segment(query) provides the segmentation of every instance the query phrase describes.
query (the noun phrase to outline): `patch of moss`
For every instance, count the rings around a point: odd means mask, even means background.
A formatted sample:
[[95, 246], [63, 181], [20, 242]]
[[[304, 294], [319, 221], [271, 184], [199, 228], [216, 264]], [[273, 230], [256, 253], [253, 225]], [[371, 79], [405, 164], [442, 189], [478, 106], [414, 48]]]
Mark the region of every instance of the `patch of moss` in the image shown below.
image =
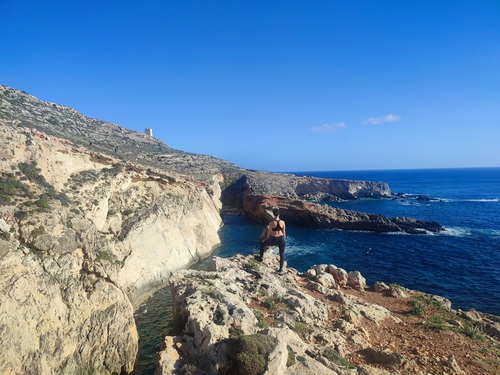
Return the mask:
[[267, 365], [268, 357], [272, 350], [276, 347], [277, 343], [276, 339], [267, 335], [257, 334], [245, 335], [234, 338], [230, 338], [225, 341], [228, 347], [228, 356], [231, 362], [229, 373], [243, 375], [259, 375], [265, 372]]

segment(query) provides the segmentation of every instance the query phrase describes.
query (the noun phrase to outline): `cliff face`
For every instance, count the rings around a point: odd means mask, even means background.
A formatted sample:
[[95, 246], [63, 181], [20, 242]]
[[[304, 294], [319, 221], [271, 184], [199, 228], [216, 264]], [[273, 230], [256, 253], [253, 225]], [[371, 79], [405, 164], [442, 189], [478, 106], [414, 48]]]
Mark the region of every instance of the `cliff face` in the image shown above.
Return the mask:
[[27, 373], [48, 374], [55, 370], [63, 374], [112, 373], [128, 372], [132, 370], [137, 350], [137, 334], [133, 317], [133, 306], [152, 290], [166, 283], [171, 272], [184, 267], [208, 255], [219, 242], [217, 231], [222, 223], [220, 215], [220, 190], [218, 182], [202, 183], [185, 176], [153, 170], [74, 146], [70, 142], [30, 129], [10, 125], [0, 120], [0, 332], [0, 373], [14, 374]]

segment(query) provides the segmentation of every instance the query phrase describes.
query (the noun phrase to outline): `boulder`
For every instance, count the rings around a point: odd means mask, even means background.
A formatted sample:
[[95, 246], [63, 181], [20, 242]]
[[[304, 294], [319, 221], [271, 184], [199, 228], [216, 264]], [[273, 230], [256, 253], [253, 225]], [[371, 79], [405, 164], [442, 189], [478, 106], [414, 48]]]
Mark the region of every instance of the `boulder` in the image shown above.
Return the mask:
[[364, 290], [366, 287], [366, 280], [361, 274], [359, 271], [349, 271], [348, 276], [347, 285], [353, 288], [354, 289], [360, 290]]

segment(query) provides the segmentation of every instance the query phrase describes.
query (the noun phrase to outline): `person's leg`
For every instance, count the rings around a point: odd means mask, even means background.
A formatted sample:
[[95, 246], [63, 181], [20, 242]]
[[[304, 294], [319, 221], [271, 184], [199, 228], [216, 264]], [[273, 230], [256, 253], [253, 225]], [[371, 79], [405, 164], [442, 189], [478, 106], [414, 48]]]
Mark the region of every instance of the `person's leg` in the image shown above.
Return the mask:
[[281, 272], [283, 271], [284, 259], [285, 246], [286, 244], [284, 237], [283, 236], [279, 238], [279, 242], [278, 245], [279, 247], [280, 263], [279, 271], [277, 272]]
[[261, 242], [260, 249], [260, 258], [262, 261], [266, 247], [270, 246], [274, 246], [279, 245], [278, 239], [282, 237], [276, 237], [270, 236], [268, 239], [263, 242]]
[[268, 239], [263, 242], [261, 242], [260, 247], [260, 253], [259, 260], [262, 260], [263, 259], [265, 248], [269, 245], [265, 244], [270, 240]]

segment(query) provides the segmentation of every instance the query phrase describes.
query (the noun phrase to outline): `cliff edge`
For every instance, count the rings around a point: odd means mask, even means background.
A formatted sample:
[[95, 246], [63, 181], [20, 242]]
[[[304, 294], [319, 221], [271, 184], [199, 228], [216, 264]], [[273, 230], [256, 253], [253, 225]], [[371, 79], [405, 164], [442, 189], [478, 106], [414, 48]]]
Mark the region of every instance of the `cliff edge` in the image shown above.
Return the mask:
[[261, 264], [251, 256], [234, 255], [230, 258], [211, 258], [206, 271], [184, 270], [173, 273], [170, 282], [173, 298], [174, 321], [171, 334], [166, 336], [156, 375], [199, 374], [333, 375], [448, 374], [496, 374], [500, 369], [500, 318], [474, 311], [465, 312], [452, 310], [450, 301], [441, 297], [410, 290], [398, 285], [387, 285], [379, 281], [369, 288], [363, 276], [357, 271], [348, 272], [333, 265], [315, 265], [302, 274], [289, 267], [283, 276], [275, 273], [279, 261], [278, 256], [267, 254]]

